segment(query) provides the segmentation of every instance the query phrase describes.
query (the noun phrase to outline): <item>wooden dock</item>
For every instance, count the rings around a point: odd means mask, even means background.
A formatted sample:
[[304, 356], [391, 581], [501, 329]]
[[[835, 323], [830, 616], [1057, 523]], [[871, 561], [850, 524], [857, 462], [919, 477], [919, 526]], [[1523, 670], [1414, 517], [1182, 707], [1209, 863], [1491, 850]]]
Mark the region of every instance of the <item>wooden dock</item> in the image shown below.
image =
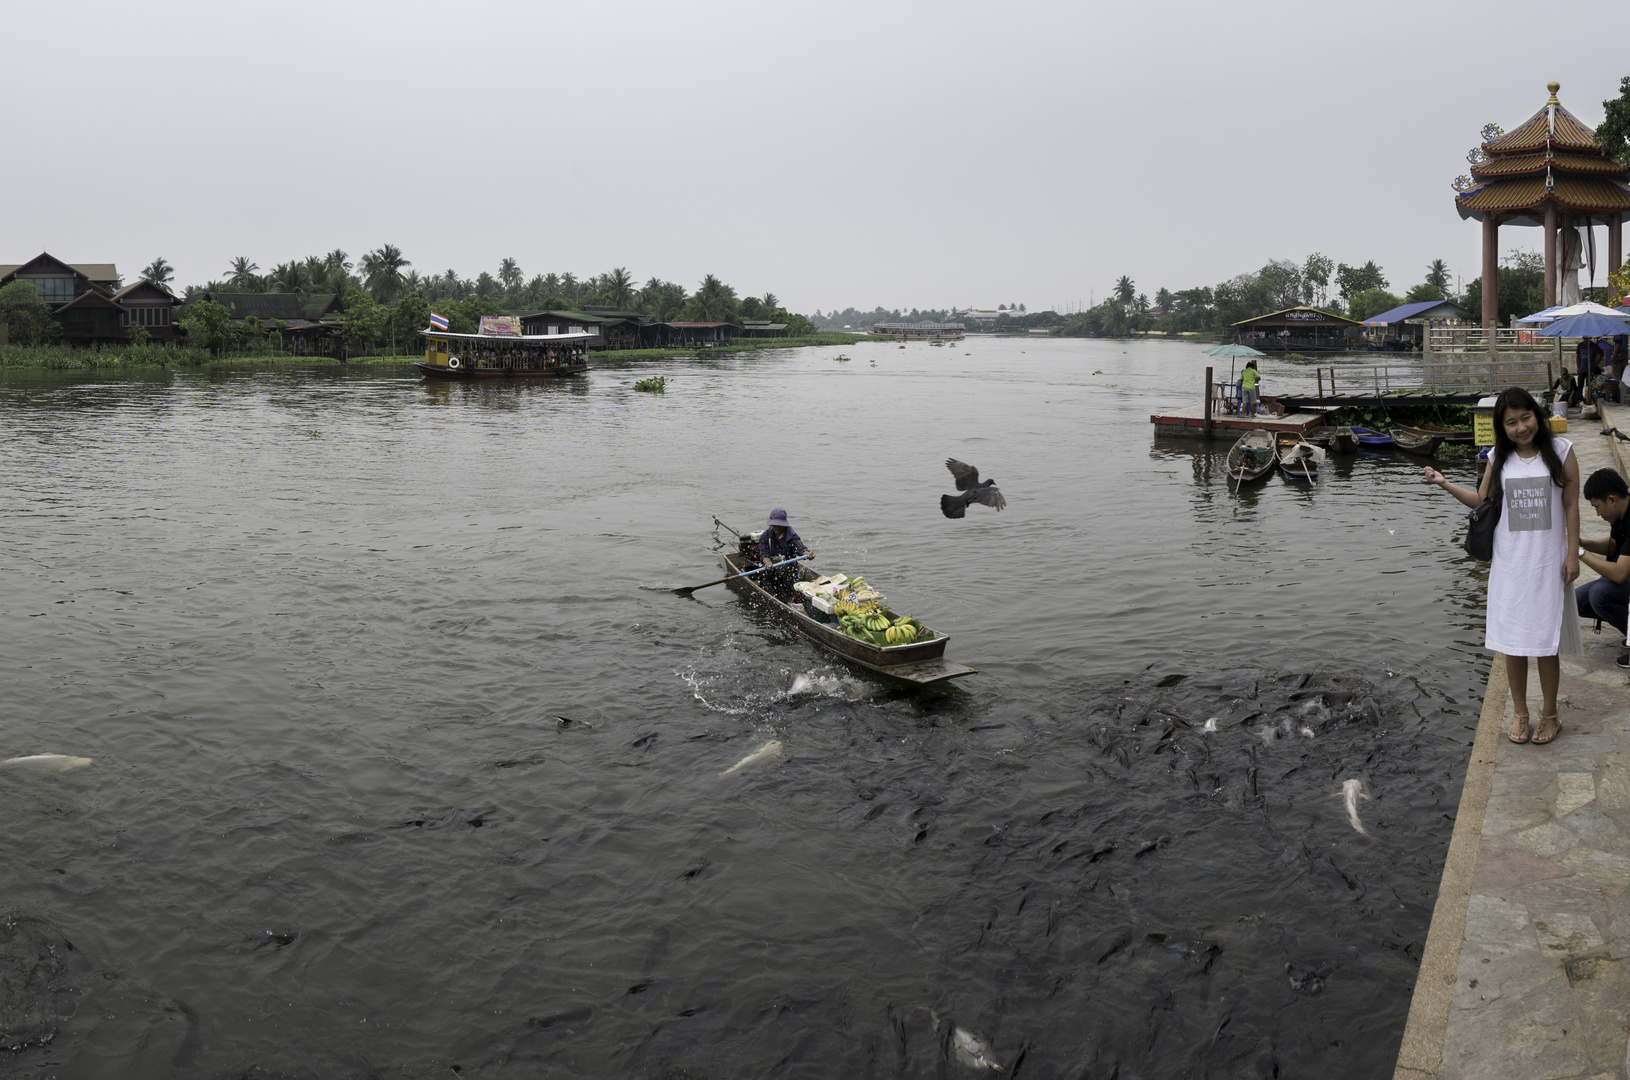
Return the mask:
[[[1221, 437], [1234, 438], [1245, 431], [1258, 430], [1290, 434], [1304, 434], [1326, 423], [1325, 410], [1314, 408], [1290, 412], [1280, 416], [1268, 415], [1246, 416], [1213, 413], [1210, 421], [1213, 432]], [[1149, 421], [1156, 427], [1156, 433], [1197, 437], [1204, 437], [1206, 422], [1204, 406], [1197, 405], [1152, 414]]]

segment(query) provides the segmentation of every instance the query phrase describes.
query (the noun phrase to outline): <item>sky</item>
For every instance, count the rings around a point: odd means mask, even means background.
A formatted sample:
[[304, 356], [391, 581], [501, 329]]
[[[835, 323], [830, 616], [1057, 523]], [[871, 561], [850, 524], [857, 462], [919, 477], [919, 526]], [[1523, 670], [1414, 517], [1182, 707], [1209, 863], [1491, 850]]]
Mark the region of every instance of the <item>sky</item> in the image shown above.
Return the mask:
[[[6, 119], [0, 262], [20, 262], [44, 250], [70, 262], [115, 262], [128, 283], [157, 255], [173, 264], [179, 286], [220, 278], [240, 254], [262, 267], [340, 248], [352, 255], [394, 243], [421, 273], [473, 276], [513, 256], [526, 274], [570, 271], [581, 277], [617, 267], [694, 287], [712, 272], [746, 295], [773, 291], [788, 309], [1086, 306], [1125, 274], [1145, 293], [1213, 284], [1276, 259], [1375, 260], [1401, 294], [1439, 257], [1466, 283], [1479, 273], [1480, 226], [1455, 214], [1451, 184], [1488, 121], [1511, 128], [1541, 108], [1554, 78], [1565, 106], [1592, 127], [1630, 69], [1630, 54], [1552, 28], [1607, 24], [1607, 7], [1571, 0], [1546, 4], [1540, 27], [1533, 3], [1436, 4], [1011, 2], [757, 4], [701, 0], [392, 2], [53, 4], [0, 0], [0, 47], [12, 96]], [[1503, 247], [1537, 248], [1539, 229], [1503, 229]]]

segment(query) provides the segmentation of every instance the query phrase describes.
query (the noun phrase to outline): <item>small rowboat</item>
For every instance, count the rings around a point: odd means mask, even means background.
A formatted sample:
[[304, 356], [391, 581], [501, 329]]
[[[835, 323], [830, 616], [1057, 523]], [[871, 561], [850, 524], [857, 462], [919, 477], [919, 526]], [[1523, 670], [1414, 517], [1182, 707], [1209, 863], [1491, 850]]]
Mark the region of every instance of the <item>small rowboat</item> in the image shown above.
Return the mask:
[[1394, 446], [1394, 440], [1390, 435], [1364, 427], [1353, 425], [1351, 430], [1362, 448], [1376, 449]]
[[[926, 685], [975, 673], [974, 669], [947, 661], [943, 657], [949, 636], [934, 630], [930, 638], [920, 638], [912, 644], [880, 647], [852, 637], [833, 626], [818, 622], [806, 613], [801, 604], [791, 605], [780, 601], [754, 577], [731, 579], [730, 584], [760, 602], [804, 636], [846, 660], [877, 673], [915, 685]], [[729, 550], [720, 556], [728, 574], [738, 574], [753, 568], [739, 552]], [[800, 580], [813, 580], [820, 575], [805, 562], [796, 567]], [[885, 611], [892, 619], [897, 617], [893, 612]]]
[[1292, 479], [1311, 481], [1317, 478], [1319, 463], [1323, 456], [1323, 451], [1300, 437], [1283, 437], [1278, 442], [1278, 464], [1286, 476]]
[[1395, 427], [1392, 438], [1398, 449], [1421, 456], [1430, 456], [1434, 454], [1443, 440], [1442, 436], [1423, 437], [1400, 427]]
[[1433, 424], [1410, 425], [1394, 424], [1394, 432], [1402, 432], [1426, 439], [1437, 438], [1446, 443], [1471, 443], [1475, 437], [1471, 428], [1456, 428]]
[[1227, 466], [1229, 478], [1237, 487], [1258, 479], [1272, 471], [1278, 456], [1272, 435], [1262, 430], [1253, 430], [1247, 432], [1238, 439], [1228, 453]]
[[1307, 440], [1332, 452], [1342, 454], [1356, 453], [1359, 445], [1358, 440], [1351, 427], [1341, 426], [1310, 432], [1304, 436]]

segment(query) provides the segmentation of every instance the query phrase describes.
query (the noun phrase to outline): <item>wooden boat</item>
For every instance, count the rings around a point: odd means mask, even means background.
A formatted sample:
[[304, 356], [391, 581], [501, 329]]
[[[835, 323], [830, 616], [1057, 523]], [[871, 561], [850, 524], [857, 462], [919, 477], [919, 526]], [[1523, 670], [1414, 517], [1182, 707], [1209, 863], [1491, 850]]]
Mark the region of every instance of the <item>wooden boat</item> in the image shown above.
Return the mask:
[[1304, 436], [1307, 440], [1331, 452], [1342, 454], [1351, 454], [1357, 451], [1359, 443], [1351, 428], [1346, 425], [1309, 432]]
[[1265, 430], [1251, 430], [1242, 435], [1228, 452], [1227, 465], [1229, 479], [1237, 486], [1256, 480], [1272, 471], [1277, 457], [1273, 436]]
[[1434, 454], [1443, 440], [1442, 436], [1422, 437], [1396, 425], [1392, 434], [1394, 443], [1398, 449], [1421, 456], [1430, 456]]
[[[765, 605], [804, 636], [848, 661], [875, 672], [916, 685], [926, 685], [975, 673], [974, 669], [947, 661], [943, 657], [949, 636], [929, 628], [934, 636], [906, 645], [880, 647], [845, 634], [834, 625], [818, 622], [807, 614], [801, 604], [793, 605], [781, 602], [754, 577], [731, 579], [730, 584]], [[738, 574], [753, 567], [739, 551], [721, 552], [721, 560], [729, 573]], [[814, 580], [820, 574], [804, 562], [796, 567], [801, 580]], [[892, 612], [887, 612], [891, 618], [898, 617]]]
[[458, 380], [508, 378], [548, 378], [582, 373], [587, 370], [585, 344], [593, 335], [587, 332], [540, 335], [500, 334], [458, 334], [432, 329], [419, 332], [425, 338], [425, 359], [413, 364], [428, 377]]
[[1288, 436], [1279, 438], [1277, 450], [1277, 459], [1281, 470], [1291, 479], [1312, 481], [1317, 478], [1319, 463], [1322, 452], [1308, 441], [1298, 436]]
[[1377, 449], [1394, 446], [1394, 441], [1390, 435], [1361, 426], [1354, 425], [1350, 428], [1362, 448]]
[[1471, 428], [1456, 428], [1433, 424], [1410, 425], [1394, 424], [1394, 431], [1407, 433], [1424, 439], [1437, 438], [1446, 443], [1472, 443], [1475, 436]]

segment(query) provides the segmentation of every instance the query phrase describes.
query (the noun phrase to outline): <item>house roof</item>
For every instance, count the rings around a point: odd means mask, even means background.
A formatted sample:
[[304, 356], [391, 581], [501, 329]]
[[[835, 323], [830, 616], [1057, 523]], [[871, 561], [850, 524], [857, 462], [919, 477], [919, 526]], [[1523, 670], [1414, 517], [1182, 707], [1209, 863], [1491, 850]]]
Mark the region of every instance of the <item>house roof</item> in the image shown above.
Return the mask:
[[1560, 104], [1557, 94], [1559, 83], [1548, 83], [1550, 96], [1545, 106], [1513, 130], [1483, 143], [1484, 149], [1492, 153], [1527, 150], [1546, 147], [1547, 143], [1553, 146], [1586, 150], [1596, 150], [1595, 131], [1581, 122]]
[[1615, 180], [1600, 176], [1584, 176], [1553, 173], [1549, 190], [1544, 174], [1497, 178], [1457, 197], [1457, 207], [1462, 217], [1480, 216], [1485, 212], [1507, 212], [1533, 209], [1541, 206], [1549, 199], [1565, 208], [1595, 213], [1630, 212], [1630, 188]]
[[296, 293], [206, 293], [200, 298], [211, 300], [224, 306], [236, 322], [253, 316], [261, 321], [280, 320], [287, 322], [298, 321], [317, 321], [338, 307], [336, 294], [327, 293], [304, 296]]
[[176, 299], [173, 293], [164, 286], [144, 278], [114, 293], [112, 299], [122, 302], [131, 297], [139, 290], [145, 287], [159, 293], [161, 298], [172, 300]]
[[112, 282], [118, 280], [118, 275], [114, 264], [69, 264], [45, 252], [39, 255], [23, 264], [0, 264], [0, 280], [11, 276], [23, 268], [32, 266], [43, 259], [56, 264], [62, 268], [81, 275], [94, 282]]
[[1621, 175], [1630, 172], [1630, 167], [1606, 156], [1564, 152], [1547, 153], [1536, 151], [1494, 157], [1484, 163], [1472, 166], [1471, 175], [1479, 177], [1490, 177], [1543, 171], [1549, 166], [1558, 171], [1572, 171], [1608, 175]]
[[92, 289], [88, 289], [55, 310], [59, 312], [76, 307], [106, 307], [118, 310], [125, 310], [122, 305], [113, 300], [105, 293]]
[[[1361, 322], [1303, 305], [1293, 307], [1238, 321], [1231, 325], [1238, 326], [1270, 322], [1277, 320], [1288, 325], [1297, 323], [1318, 324], [1328, 321], [1356, 326]], [[1311, 313], [1300, 318], [1294, 313]]]
[[731, 323], [725, 322], [669, 322], [664, 325], [675, 328], [706, 328], [729, 327], [740, 329], [741, 327]]
[[605, 323], [619, 320], [615, 318], [599, 315], [593, 315], [578, 311], [562, 310], [547, 310], [519, 316], [524, 320], [528, 320], [546, 317], [555, 317], [575, 320], [580, 322], [593, 323]]
[[752, 321], [747, 321], [742, 324], [742, 328], [746, 330], [785, 330], [789, 324]]
[[1364, 326], [1386, 326], [1403, 322], [1409, 318], [1426, 317], [1428, 313], [1444, 308], [1463, 313], [1464, 309], [1448, 300], [1438, 300], [1406, 304], [1381, 313], [1363, 321]]

